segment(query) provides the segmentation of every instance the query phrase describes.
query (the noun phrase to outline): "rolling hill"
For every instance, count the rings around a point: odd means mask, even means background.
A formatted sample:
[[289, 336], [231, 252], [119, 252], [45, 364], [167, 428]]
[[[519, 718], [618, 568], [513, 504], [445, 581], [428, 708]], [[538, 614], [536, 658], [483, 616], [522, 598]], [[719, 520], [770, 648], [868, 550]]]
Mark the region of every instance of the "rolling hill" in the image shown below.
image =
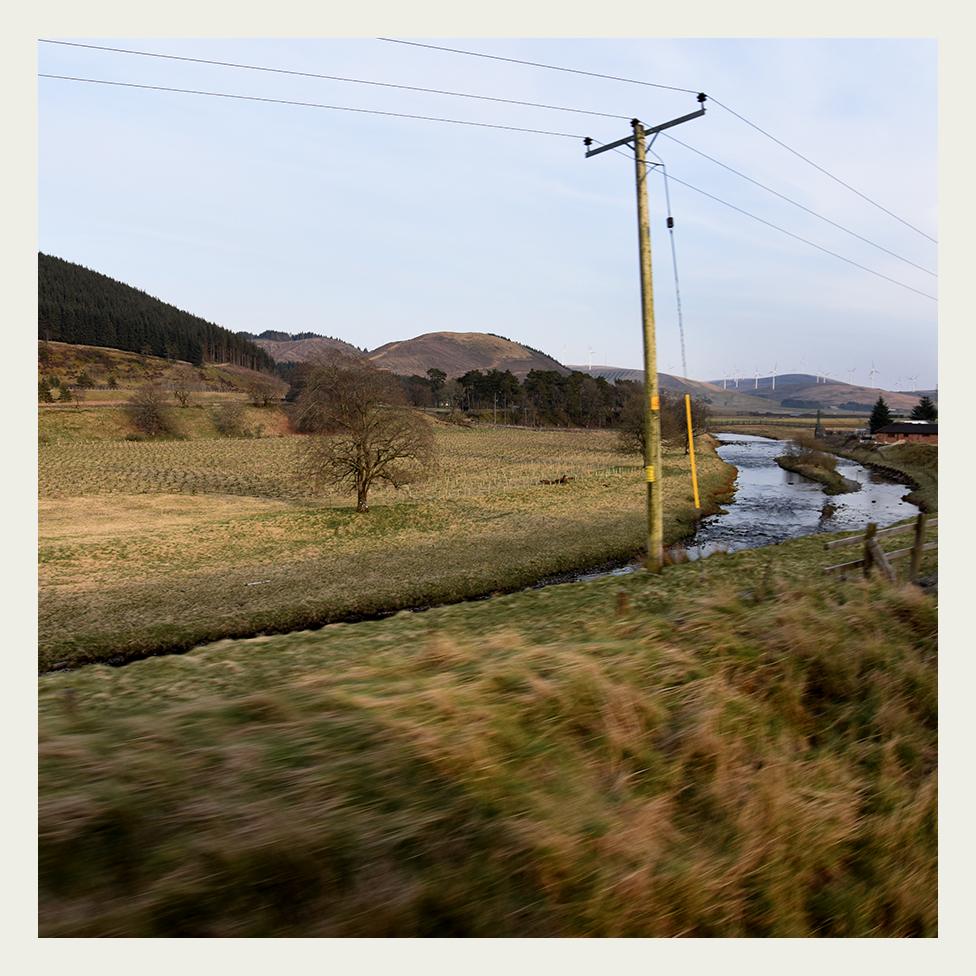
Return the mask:
[[424, 375], [429, 368], [441, 369], [451, 378], [456, 378], [471, 370], [509, 370], [521, 379], [532, 370], [550, 370], [565, 374], [569, 372], [567, 368], [546, 354], [527, 346], [494, 334], [475, 332], [433, 332], [407, 340], [388, 343], [370, 352], [367, 357], [377, 366], [401, 375]]
[[336, 338], [323, 336], [308, 336], [300, 338], [275, 339], [267, 337], [267, 332], [253, 339], [256, 345], [267, 353], [278, 363], [299, 363], [317, 359], [335, 352], [358, 358], [364, 355], [363, 351], [352, 344]]
[[157, 357], [113, 348], [40, 340], [38, 344], [38, 375], [41, 380], [57, 379], [57, 385], [79, 390], [79, 378], [86, 377], [81, 387], [87, 389], [83, 399], [86, 404], [121, 403], [130, 396], [132, 391], [148, 383], [171, 387], [177, 380], [194, 394], [213, 393], [246, 393], [256, 384], [270, 384], [281, 397], [287, 392], [287, 383], [267, 374], [229, 363], [194, 366], [188, 362]]
[[[739, 379], [739, 390], [787, 409], [800, 408], [865, 412], [870, 410], [879, 396], [883, 396], [891, 409], [901, 412], [908, 412], [916, 405], [923, 392], [892, 391], [879, 388], [847, 383], [826, 376], [823, 383], [815, 375], [799, 373], [744, 379]], [[923, 391], [936, 400], [938, 391]], [[713, 385], [723, 385], [720, 381], [712, 381]]]
[[174, 360], [183, 360], [199, 366], [208, 363], [223, 363], [270, 372], [274, 367], [273, 357], [245, 338], [103, 274], [54, 256], [38, 253], [38, 339], [118, 349]]

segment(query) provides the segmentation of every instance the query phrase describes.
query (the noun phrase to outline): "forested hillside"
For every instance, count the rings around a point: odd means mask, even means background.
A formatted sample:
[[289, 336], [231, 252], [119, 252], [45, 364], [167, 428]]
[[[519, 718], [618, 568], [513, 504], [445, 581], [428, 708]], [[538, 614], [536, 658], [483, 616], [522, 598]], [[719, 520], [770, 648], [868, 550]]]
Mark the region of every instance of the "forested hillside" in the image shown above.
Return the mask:
[[142, 354], [187, 361], [196, 365], [207, 363], [227, 363], [264, 371], [273, 371], [274, 362], [270, 355], [250, 341], [222, 327], [186, 312], [105, 275], [56, 257], [38, 253], [38, 339], [130, 350]]

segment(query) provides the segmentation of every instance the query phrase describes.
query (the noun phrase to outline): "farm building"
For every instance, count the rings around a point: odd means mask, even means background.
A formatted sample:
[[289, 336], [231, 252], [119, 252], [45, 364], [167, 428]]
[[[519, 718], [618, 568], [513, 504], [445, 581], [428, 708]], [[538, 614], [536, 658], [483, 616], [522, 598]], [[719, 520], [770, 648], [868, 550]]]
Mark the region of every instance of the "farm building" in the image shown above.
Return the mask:
[[938, 444], [938, 423], [924, 422], [899, 421], [890, 424], [876, 431], [873, 438], [878, 442], [888, 444], [906, 441]]

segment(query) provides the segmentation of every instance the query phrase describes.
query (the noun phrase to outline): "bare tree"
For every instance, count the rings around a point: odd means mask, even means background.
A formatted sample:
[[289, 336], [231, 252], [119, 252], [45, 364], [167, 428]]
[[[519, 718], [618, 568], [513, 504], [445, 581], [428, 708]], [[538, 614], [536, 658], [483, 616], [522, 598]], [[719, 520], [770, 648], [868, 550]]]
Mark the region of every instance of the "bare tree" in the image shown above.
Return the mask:
[[163, 388], [157, 384], [148, 383], [135, 391], [131, 400], [126, 405], [126, 411], [130, 420], [139, 432], [151, 437], [173, 434], [174, 429], [173, 422], [166, 404], [166, 398]]
[[185, 408], [189, 405], [194, 375], [192, 371], [186, 368], [179, 368], [173, 372], [171, 380], [171, 388], [174, 396], [181, 408]]
[[255, 376], [246, 382], [246, 391], [252, 404], [261, 407], [266, 407], [282, 398], [284, 383], [270, 376]]
[[404, 395], [396, 377], [365, 363], [340, 356], [309, 368], [303, 390], [296, 404], [296, 428], [312, 434], [302, 455], [303, 466], [318, 484], [356, 491], [358, 512], [368, 511], [368, 493], [376, 482], [385, 482], [397, 488], [423, 477], [435, 461], [434, 440], [430, 423], [404, 405]]
[[[620, 427], [619, 446], [622, 451], [628, 453], [643, 453], [645, 433], [644, 426], [644, 393], [642, 387], [625, 401], [621, 410], [619, 423]], [[660, 419], [661, 437], [664, 442], [675, 444], [684, 443], [687, 454], [687, 427], [686, 410], [683, 396], [662, 391], [660, 395]], [[693, 397], [691, 401], [693, 431], [696, 435], [707, 429], [710, 411], [704, 399]]]

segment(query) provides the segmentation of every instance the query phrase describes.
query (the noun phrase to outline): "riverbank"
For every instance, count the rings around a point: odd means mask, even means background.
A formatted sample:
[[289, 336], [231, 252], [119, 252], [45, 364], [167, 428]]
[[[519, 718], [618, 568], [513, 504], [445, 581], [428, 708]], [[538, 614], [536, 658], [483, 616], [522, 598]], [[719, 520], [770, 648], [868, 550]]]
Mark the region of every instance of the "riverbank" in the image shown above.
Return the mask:
[[[547, 577], [630, 559], [642, 551], [645, 538], [645, 490], [638, 458], [617, 452], [617, 432], [508, 430], [436, 426], [440, 460], [436, 477], [401, 492], [377, 491], [368, 515], [358, 515], [343, 496], [308, 497], [295, 462], [296, 438], [217, 439], [176, 442], [90, 442], [40, 445], [40, 555], [39, 670], [65, 669], [96, 662], [119, 664], [145, 657], [184, 651], [205, 641], [295, 630], [518, 590]], [[694, 510], [688, 459], [681, 448], [666, 448], [663, 456], [664, 532], [668, 543], [688, 537], [699, 518], [727, 500], [735, 474], [704, 437], [698, 449], [703, 510]]]
[[829, 464], [833, 459], [819, 451], [803, 454], [788, 454], [779, 456], [775, 460], [779, 467], [821, 484], [826, 495], [837, 495], [860, 490], [860, 484], [842, 476]]
[[798, 436], [812, 441], [819, 449], [856, 462], [894, 479], [902, 480], [913, 489], [905, 498], [927, 513], [938, 512], [938, 447], [930, 445], [905, 443], [883, 446], [861, 445], [854, 442], [846, 435], [834, 435], [814, 442], [809, 427], [791, 427], [781, 424], [737, 425], [716, 425], [713, 432], [741, 433], [781, 440], [792, 440]]
[[821, 568], [834, 558], [816, 536], [646, 573], [521, 593], [360, 624], [200, 647], [185, 655], [44, 676], [40, 682], [40, 929], [42, 936], [926, 936], [936, 934], [937, 607], [918, 588], [824, 578]]

